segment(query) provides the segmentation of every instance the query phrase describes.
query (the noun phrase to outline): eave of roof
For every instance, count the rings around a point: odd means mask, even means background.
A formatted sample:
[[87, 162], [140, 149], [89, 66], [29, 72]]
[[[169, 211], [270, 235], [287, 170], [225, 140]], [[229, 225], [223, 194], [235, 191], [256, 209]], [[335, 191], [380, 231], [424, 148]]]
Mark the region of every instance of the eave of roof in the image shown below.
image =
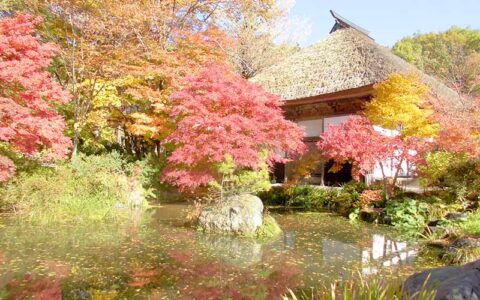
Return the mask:
[[370, 84], [361, 87], [330, 93], [314, 96], [285, 101], [283, 106], [294, 106], [304, 104], [311, 104], [321, 102], [340, 100], [355, 98], [369, 97], [373, 94], [374, 84]]

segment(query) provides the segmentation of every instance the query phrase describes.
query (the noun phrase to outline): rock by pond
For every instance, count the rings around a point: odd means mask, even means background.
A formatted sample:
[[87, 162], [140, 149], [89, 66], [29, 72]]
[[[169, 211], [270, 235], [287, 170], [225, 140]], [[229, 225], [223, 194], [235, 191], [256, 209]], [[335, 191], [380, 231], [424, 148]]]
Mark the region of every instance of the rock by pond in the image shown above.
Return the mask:
[[462, 299], [476, 300], [480, 299], [480, 260], [466, 264], [462, 266], [454, 266], [442, 267], [415, 274], [409, 277], [404, 284], [404, 295], [407, 297], [421, 291], [424, 286], [427, 290], [434, 289], [436, 292], [435, 299], [443, 299], [447, 300]]
[[243, 194], [230, 197], [223, 201], [211, 206], [205, 207], [200, 214], [198, 222], [198, 226], [203, 230], [207, 232], [219, 232], [241, 234], [253, 235], [256, 231], [263, 223], [263, 202], [256, 196], [248, 194]]
[[[480, 238], [464, 236], [465, 237], [458, 237], [454, 235], [450, 236], [447, 234], [444, 238], [430, 241], [426, 244], [429, 246], [436, 249], [439, 257], [446, 263], [459, 264], [473, 261], [480, 257]], [[433, 227], [434, 231], [437, 227]], [[433, 232], [432, 228], [430, 231]]]
[[445, 219], [452, 221], [466, 221], [468, 218], [468, 214], [466, 213], [457, 213], [451, 212], [453, 213], [448, 213], [445, 217]]

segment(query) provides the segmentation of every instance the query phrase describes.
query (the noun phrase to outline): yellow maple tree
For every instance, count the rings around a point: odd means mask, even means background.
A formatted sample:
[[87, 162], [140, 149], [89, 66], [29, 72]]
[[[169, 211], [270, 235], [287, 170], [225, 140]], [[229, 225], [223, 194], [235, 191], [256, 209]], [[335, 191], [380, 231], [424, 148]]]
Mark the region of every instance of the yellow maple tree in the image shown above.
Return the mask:
[[429, 88], [422, 82], [417, 74], [407, 74], [393, 73], [384, 81], [374, 86], [373, 100], [366, 105], [365, 113], [368, 119], [374, 124], [386, 129], [394, 130], [398, 130], [403, 137], [434, 137], [438, 134], [439, 126], [434, 120], [432, 116], [433, 112], [428, 106], [427, 101], [429, 94]]

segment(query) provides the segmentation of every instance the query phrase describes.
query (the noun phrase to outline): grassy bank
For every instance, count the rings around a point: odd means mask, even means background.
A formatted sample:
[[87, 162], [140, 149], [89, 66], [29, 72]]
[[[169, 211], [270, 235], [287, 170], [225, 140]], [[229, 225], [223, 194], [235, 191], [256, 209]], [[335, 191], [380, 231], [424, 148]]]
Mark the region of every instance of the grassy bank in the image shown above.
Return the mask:
[[134, 206], [142, 206], [146, 204], [145, 198], [149, 196], [149, 191], [142, 186], [141, 169], [133, 164], [129, 164], [116, 153], [105, 155], [95, 155], [89, 156], [81, 155], [70, 161], [51, 167], [38, 167], [28, 172], [24, 172], [0, 188], [0, 206], [3, 211], [11, 212], [34, 222], [44, 223], [59, 222], [78, 222], [86, 220], [108, 220], [122, 217], [128, 208]]

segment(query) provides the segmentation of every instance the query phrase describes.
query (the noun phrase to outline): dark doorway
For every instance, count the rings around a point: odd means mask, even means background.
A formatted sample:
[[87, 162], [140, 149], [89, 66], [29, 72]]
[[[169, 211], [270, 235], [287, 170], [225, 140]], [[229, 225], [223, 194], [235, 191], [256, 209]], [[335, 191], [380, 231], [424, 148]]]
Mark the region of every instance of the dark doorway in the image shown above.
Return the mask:
[[329, 172], [330, 168], [333, 166], [334, 162], [332, 159], [331, 161], [329, 161], [325, 164], [324, 181], [325, 185], [330, 186], [339, 186], [352, 180], [352, 165], [349, 163], [344, 164], [342, 169], [335, 173]]
[[274, 178], [272, 178], [275, 183], [284, 183], [285, 181], [285, 164], [281, 163], [275, 163], [273, 172], [272, 177]]

